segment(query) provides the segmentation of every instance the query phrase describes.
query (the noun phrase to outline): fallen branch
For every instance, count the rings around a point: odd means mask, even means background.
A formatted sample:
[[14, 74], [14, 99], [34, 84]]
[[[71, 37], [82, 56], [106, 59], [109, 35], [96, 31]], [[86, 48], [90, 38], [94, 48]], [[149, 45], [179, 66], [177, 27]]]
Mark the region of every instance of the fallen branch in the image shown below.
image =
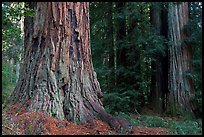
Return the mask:
[[140, 116], [141, 116], [139, 112], [134, 108], [135, 112]]

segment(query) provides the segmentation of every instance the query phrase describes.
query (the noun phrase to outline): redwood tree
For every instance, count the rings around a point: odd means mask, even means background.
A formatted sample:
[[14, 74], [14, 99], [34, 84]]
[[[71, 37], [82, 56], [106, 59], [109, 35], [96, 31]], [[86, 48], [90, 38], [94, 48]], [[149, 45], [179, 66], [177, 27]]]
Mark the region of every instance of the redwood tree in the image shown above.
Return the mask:
[[189, 75], [192, 69], [192, 52], [191, 45], [187, 45], [183, 40], [187, 35], [187, 30], [186, 32], [185, 25], [187, 24], [189, 15], [188, 6], [188, 2], [184, 2], [180, 3], [170, 3], [168, 9], [169, 34], [169, 38], [171, 42], [170, 46], [169, 47], [169, 57], [170, 61], [169, 72], [169, 94], [168, 111], [169, 111], [174, 114], [178, 112], [187, 114], [193, 115], [193, 112], [196, 108], [196, 104], [192, 100], [195, 94], [192, 78]]
[[87, 122], [93, 123], [93, 118], [99, 118], [109, 123], [109, 125], [115, 129], [124, 133], [130, 133], [132, 130], [132, 126], [125, 120], [120, 118], [116, 118], [105, 112], [103, 105], [100, 99], [103, 97], [101, 90], [94, 71], [91, 59], [90, 41], [89, 18], [89, 2], [30, 2], [28, 5], [36, 11], [34, 17], [25, 17], [25, 39], [24, 43], [25, 47], [24, 56], [24, 61], [23, 66], [18, 83], [11, 97], [11, 102], [17, 105], [19, 109], [24, 107], [28, 111], [38, 111], [43, 112], [48, 115], [57, 117], [57, 118], [70, 120], [80, 124]]
[[[154, 59], [151, 63], [152, 71], [151, 82], [150, 101], [152, 103], [150, 103], [153, 110], [154, 111], [158, 113], [161, 113], [165, 111], [165, 105], [166, 100], [165, 96], [168, 90], [168, 60], [167, 49], [166, 46], [164, 50], [165, 52], [164, 56], [162, 53], [157, 53], [155, 56], [155, 61]], [[167, 38], [168, 30], [167, 15], [167, 11], [164, 4], [162, 3], [152, 3], [150, 10], [150, 17], [152, 26], [154, 27], [158, 35], [162, 36], [165, 38]]]

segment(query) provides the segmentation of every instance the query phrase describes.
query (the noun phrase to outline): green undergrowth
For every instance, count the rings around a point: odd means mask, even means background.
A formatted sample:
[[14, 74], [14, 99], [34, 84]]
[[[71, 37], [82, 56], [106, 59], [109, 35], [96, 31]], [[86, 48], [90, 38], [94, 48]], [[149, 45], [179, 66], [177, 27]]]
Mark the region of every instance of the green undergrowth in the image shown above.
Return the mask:
[[180, 119], [178, 120], [174, 118], [167, 117], [163, 117], [151, 116], [142, 115], [135, 117], [137, 116], [131, 116], [128, 114], [121, 112], [120, 113], [116, 113], [115, 115], [126, 118], [128, 121], [136, 127], [155, 127], [168, 128], [170, 129], [169, 133], [177, 135], [202, 135], [202, 119]]
[[2, 64], [2, 104], [8, 101], [8, 99], [10, 95], [13, 91], [16, 85], [15, 81], [16, 79], [15, 73], [11, 71], [11, 69], [8, 62], [4, 61]]
[[4, 86], [6, 87], [2, 88], [2, 105], [3, 103], [7, 104], [8, 102], [9, 97], [10, 95], [13, 91], [16, 85], [16, 83], [10, 83], [10, 85], [8, 86]]
[[193, 119], [195, 120], [191, 119], [193, 120], [188, 119], [190, 120], [174, 121], [173, 120], [168, 122], [168, 128], [172, 128], [172, 131], [171, 132], [175, 134], [182, 135], [202, 135], [202, 120], [200, 119]]

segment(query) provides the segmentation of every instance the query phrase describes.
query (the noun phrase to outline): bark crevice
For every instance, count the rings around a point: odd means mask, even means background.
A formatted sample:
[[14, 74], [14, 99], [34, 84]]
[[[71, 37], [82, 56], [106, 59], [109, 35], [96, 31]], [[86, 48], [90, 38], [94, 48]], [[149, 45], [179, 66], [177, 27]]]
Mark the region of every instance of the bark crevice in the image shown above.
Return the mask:
[[[37, 9], [34, 18], [26, 17], [25, 24], [28, 26], [25, 30], [25, 56], [23, 70], [19, 82], [12, 95], [12, 103], [15, 104], [20, 100], [24, 101], [19, 106], [21, 108], [26, 105], [27, 111], [39, 111], [43, 112], [49, 116], [57, 117], [57, 118], [70, 120], [76, 123], [81, 124], [89, 122], [93, 125], [93, 118], [99, 118], [107, 122], [112, 128], [125, 134], [131, 132], [131, 125], [125, 120], [120, 118], [116, 118], [105, 112], [103, 105], [100, 99], [103, 97], [92, 63], [91, 58], [89, 27], [89, 21], [88, 2], [75, 2], [53, 3], [47, 2], [49, 3], [38, 3], [33, 5]], [[29, 99], [29, 103], [24, 103]], [[31, 22], [35, 22], [32, 24], [28, 24]]]

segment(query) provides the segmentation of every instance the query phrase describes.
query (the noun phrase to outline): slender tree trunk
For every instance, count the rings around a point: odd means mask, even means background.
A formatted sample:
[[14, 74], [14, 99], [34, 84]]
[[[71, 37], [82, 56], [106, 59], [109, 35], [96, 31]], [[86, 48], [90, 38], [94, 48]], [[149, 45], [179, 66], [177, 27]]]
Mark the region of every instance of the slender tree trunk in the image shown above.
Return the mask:
[[175, 4], [171, 3], [170, 2], [168, 10], [169, 24], [169, 37], [171, 42], [172, 42], [170, 47], [169, 48], [170, 67], [169, 74], [169, 89], [170, 93], [169, 94], [168, 111], [169, 111], [174, 114], [177, 113], [193, 115], [193, 109], [191, 105], [191, 98], [194, 97], [195, 93], [192, 80], [189, 76], [188, 78], [186, 73], [191, 72], [191, 68], [192, 54], [191, 45], [187, 45], [181, 41], [186, 37], [186, 35], [184, 31], [184, 27], [187, 23], [189, 14], [188, 9], [188, 2], [183, 2], [179, 4]]
[[20, 75], [20, 79], [11, 97], [12, 103], [17, 105], [19, 109], [22, 108], [26, 108], [26, 111], [38, 111], [43, 112], [48, 115], [63, 119], [71, 120], [79, 124], [89, 122], [93, 124], [92, 119], [99, 117], [109, 123], [111, 127], [112, 127], [119, 131], [123, 130], [128, 133], [131, 131], [129, 124], [127, 121], [123, 124], [120, 119], [112, 117], [111, 115], [106, 113], [100, 98], [102, 98], [102, 93], [94, 71], [91, 59], [89, 19], [89, 2], [30, 2], [30, 7], [35, 9], [36, 12], [34, 17], [25, 17], [25, 39], [24, 43], [25, 47], [23, 68]]
[[113, 19], [114, 14], [113, 16], [114, 12], [113, 14], [114, 11], [113, 6], [113, 2], [109, 2], [108, 5], [107, 9], [108, 8], [109, 8], [108, 15], [107, 14], [108, 22], [107, 21], [108, 25], [107, 25], [109, 28], [107, 32], [108, 36], [108, 39], [110, 44], [108, 48], [109, 48], [109, 68], [111, 73], [109, 74], [112, 74], [108, 77], [110, 77], [109, 87], [108, 87], [110, 91], [115, 85], [115, 80], [116, 82], [115, 76], [114, 61], [114, 34], [113, 29], [114, 25], [113, 27], [114, 19], [113, 21], [114, 17]]
[[[165, 108], [165, 100], [166, 102], [165, 94], [167, 93], [168, 87], [168, 63], [167, 52], [165, 49], [166, 53], [165, 55], [159, 54], [157, 54], [156, 60], [151, 62], [152, 68], [151, 85], [150, 98], [151, 106], [154, 112], [160, 113], [164, 112]], [[168, 33], [167, 26], [168, 28], [167, 24], [166, 19], [167, 21], [167, 12], [164, 8], [164, 5], [161, 3], [153, 3], [151, 7], [151, 23], [156, 30], [158, 34], [158, 35], [162, 35], [163, 37], [167, 37], [167, 31]]]
[[116, 24], [115, 14], [116, 10], [115, 11], [116, 7], [115, 9], [116, 5], [116, 4], [117, 3], [113, 2], [112, 7], [112, 16], [113, 30], [113, 48], [114, 52], [113, 50], [114, 54], [114, 60], [113, 58], [114, 66], [114, 84], [116, 87], [117, 83], [117, 76], [116, 72], [117, 68], [117, 48], [116, 41], [117, 33], [117, 29], [115, 24]]
[[[125, 67], [126, 63], [126, 49], [121, 43], [121, 41], [125, 38], [126, 32], [126, 20], [123, 18], [119, 18], [116, 20], [117, 26], [116, 39], [117, 43], [117, 47], [116, 50], [117, 48], [116, 54], [117, 52], [117, 61], [116, 59], [117, 66], [120, 66]], [[117, 14], [122, 14], [123, 8], [125, 7], [125, 3], [123, 2], [118, 2], [120, 3], [116, 3], [116, 11], [119, 13]], [[116, 76], [121, 78], [119, 79], [117, 79], [117, 84], [121, 84], [121, 83], [125, 82], [125, 78], [124, 78], [122, 73], [125, 73], [123, 72], [122, 72]]]
[[[163, 56], [159, 55], [158, 54], [156, 60], [151, 62], [152, 70], [151, 83], [150, 100], [151, 107], [155, 112], [160, 113], [162, 112], [161, 91], [161, 83], [162, 85], [160, 74], [161, 76], [162, 71], [161, 58]], [[161, 24], [161, 3], [153, 3], [151, 6], [151, 14], [150, 12], [151, 23], [158, 33], [160, 36]]]
[[16, 66], [16, 82], [17, 84], [19, 78], [20, 72], [19, 74], [20, 70], [20, 63], [21, 62], [17, 61]]
[[10, 72], [11, 70], [10, 77], [10, 82], [12, 83], [14, 81], [13, 77], [14, 79], [13, 74], [14, 76], [14, 59], [13, 56], [10, 60]]
[[[165, 54], [163, 55], [162, 56], [161, 62], [162, 68], [161, 85], [161, 91], [162, 105], [162, 109], [163, 111], [161, 112], [165, 112], [167, 103], [166, 104], [167, 100], [168, 86], [168, 79], [169, 65], [168, 50], [168, 46], [165, 42], [164, 44], [165, 48], [164, 50]], [[162, 21], [161, 25], [161, 29], [160, 32], [162, 36], [166, 39], [168, 39], [168, 15], [167, 4], [162, 4], [161, 17], [161, 21]]]

